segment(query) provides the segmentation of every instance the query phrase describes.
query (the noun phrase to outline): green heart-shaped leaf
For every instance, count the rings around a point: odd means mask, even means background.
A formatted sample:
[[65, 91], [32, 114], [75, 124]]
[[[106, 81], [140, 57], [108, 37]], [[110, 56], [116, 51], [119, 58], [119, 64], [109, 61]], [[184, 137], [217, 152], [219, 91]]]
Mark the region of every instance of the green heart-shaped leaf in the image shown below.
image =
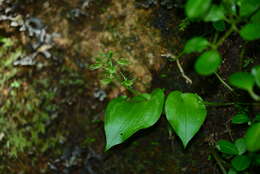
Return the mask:
[[248, 129], [245, 135], [245, 140], [247, 147], [248, 151], [253, 152], [259, 151], [260, 149], [260, 123], [256, 123], [254, 124], [249, 128]]
[[196, 72], [200, 74], [201, 75], [210, 75], [215, 72], [216, 72], [221, 63], [221, 58], [218, 52], [214, 50], [210, 50], [202, 54], [197, 60], [195, 64], [195, 68]]
[[155, 124], [158, 120], [162, 112], [164, 101], [164, 94], [162, 89], [156, 89], [149, 95], [141, 96], [137, 96], [129, 100], [127, 100], [121, 97], [111, 100], [106, 109], [105, 116], [105, 131], [107, 144], [105, 149], [108, 150], [113, 146], [119, 144], [123, 142], [131, 136], [138, 131], [142, 129], [147, 128]]
[[198, 131], [203, 123], [206, 117], [207, 111], [206, 113], [206, 108], [201, 97], [195, 94], [189, 93], [182, 93], [179, 91], [174, 91], [169, 94], [166, 101], [165, 108], [166, 115], [167, 119], [174, 130], [180, 138], [181, 139], [184, 146], [185, 147], [186, 147], [188, 143], [192, 138]]

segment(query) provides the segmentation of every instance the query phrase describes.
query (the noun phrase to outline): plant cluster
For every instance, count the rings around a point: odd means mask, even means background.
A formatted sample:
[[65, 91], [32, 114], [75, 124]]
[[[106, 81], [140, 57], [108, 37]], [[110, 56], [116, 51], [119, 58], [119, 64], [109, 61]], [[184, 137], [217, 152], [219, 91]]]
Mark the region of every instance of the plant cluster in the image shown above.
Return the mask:
[[[260, 121], [260, 116], [259, 114], [255, 116], [255, 118], [251, 120], [246, 113], [239, 113], [233, 117], [232, 120], [232, 124], [236, 125], [241, 124], [245, 124], [252, 125], [247, 131], [244, 136], [244, 137], [236, 139], [234, 143], [226, 140], [219, 140], [216, 144], [216, 148], [222, 153], [220, 158], [216, 157], [216, 159], [223, 173], [226, 173], [224, 166], [227, 166], [228, 170], [228, 174], [236, 174], [240, 172], [246, 173], [247, 172], [251, 172], [248, 170], [252, 167], [256, 167], [260, 165], [260, 154], [256, 152], [260, 149], [259, 141]], [[255, 138], [256, 134], [259, 137]]]

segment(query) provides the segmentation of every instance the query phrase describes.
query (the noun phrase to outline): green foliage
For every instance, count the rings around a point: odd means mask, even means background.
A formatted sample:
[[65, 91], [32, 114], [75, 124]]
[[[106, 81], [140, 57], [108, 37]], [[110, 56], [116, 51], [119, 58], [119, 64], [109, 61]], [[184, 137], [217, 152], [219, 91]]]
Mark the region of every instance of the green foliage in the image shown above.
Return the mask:
[[[232, 174], [234, 173], [238, 173], [242, 171], [247, 171], [252, 166], [258, 166], [260, 165], [257, 152], [258, 151], [260, 150], [260, 143], [259, 141], [260, 137], [260, 123], [254, 123], [254, 124], [250, 126], [245, 135], [243, 138], [239, 138], [235, 140], [235, 144], [229, 141], [223, 140], [219, 140], [216, 145], [216, 147], [219, 151], [223, 153], [222, 157], [226, 158], [227, 162], [232, 164], [230, 165], [233, 167], [229, 169], [228, 173]], [[243, 114], [238, 114], [232, 118], [239, 117], [243, 117], [247, 118], [248, 122], [257, 122], [256, 121], [250, 121], [250, 120], [247, 115]], [[223, 154], [227, 154], [229, 156], [227, 156]]]
[[255, 152], [260, 150], [260, 123], [256, 123], [254, 124], [250, 127], [248, 129], [245, 135], [245, 141], [247, 146], [247, 150], [251, 152]]
[[103, 74], [101, 81], [102, 84], [107, 85], [113, 82], [118, 82], [122, 84], [122, 85], [126, 87], [130, 87], [134, 84], [133, 83], [134, 80], [128, 78], [124, 75], [122, 71], [123, 71], [125, 66], [129, 65], [128, 59], [120, 58], [115, 57], [113, 52], [111, 51], [106, 52], [108, 53], [102, 53], [97, 57], [95, 59], [95, 63], [89, 66], [89, 69], [94, 70], [101, 70]]
[[239, 11], [240, 16], [245, 17], [250, 15], [258, 9], [260, 5], [260, 0], [242, 0], [238, 1], [238, 2], [240, 9], [240, 13]]
[[236, 145], [226, 140], [220, 140], [217, 142], [216, 148], [217, 146], [217, 148], [220, 152], [232, 155], [237, 155], [239, 153], [237, 147], [235, 146]]
[[251, 73], [254, 77], [255, 79], [255, 81], [259, 88], [260, 88], [260, 65], [253, 67]]
[[235, 141], [235, 145], [238, 151], [238, 155], [242, 155], [243, 154], [247, 151], [246, 147], [246, 143], [244, 138], [240, 138]]
[[195, 69], [198, 74], [203, 75], [210, 75], [217, 71], [217, 70], [221, 63], [221, 58], [218, 52], [214, 50], [210, 50], [202, 54], [197, 60], [195, 64]]
[[243, 113], [235, 115], [232, 119], [232, 123], [235, 124], [241, 124], [248, 123], [250, 120], [247, 114]]
[[129, 100], [121, 97], [112, 100], [107, 107], [105, 114], [105, 127], [106, 137], [107, 141], [106, 150], [110, 149], [113, 146], [121, 143], [127, 139], [132, 135], [138, 131], [142, 129], [147, 128], [155, 124], [158, 120], [161, 114], [163, 108], [164, 100], [164, 95], [162, 89], [158, 89], [150, 94], [137, 96]]
[[241, 28], [240, 33], [241, 37], [245, 40], [250, 40], [248, 41], [259, 39], [260, 37], [260, 32], [259, 34], [260, 28], [260, 23], [251, 23], [247, 24]]
[[217, 21], [212, 23], [213, 27], [217, 30], [215, 31], [221, 31], [219, 32], [225, 31], [226, 27], [225, 22], [222, 20]]
[[237, 156], [233, 159], [232, 159], [231, 163], [233, 168], [237, 170], [238, 171], [243, 171], [249, 167], [251, 161], [249, 157], [245, 155], [239, 155]]
[[188, 41], [187, 42], [184, 48], [184, 53], [188, 54], [194, 52], [201, 52], [206, 49], [209, 45], [209, 43], [205, 38], [201, 37], [194, 37]]
[[259, 82], [259, 66], [255, 66], [252, 70], [251, 73], [245, 72], [237, 72], [233, 74], [229, 77], [229, 83], [234, 86], [241, 89], [246, 90], [251, 96], [254, 100], [260, 100], [260, 96], [259, 96], [255, 93], [253, 89], [256, 82], [257, 86]]
[[185, 10], [186, 14], [189, 18], [194, 19], [199, 18], [206, 14], [206, 13], [209, 9], [211, 4], [211, 0], [188, 0], [185, 6]]
[[186, 147], [188, 143], [192, 138], [198, 131], [205, 120], [206, 116], [206, 108], [204, 104], [203, 105], [203, 101], [198, 95], [190, 93], [182, 93], [178, 91], [173, 91], [175, 92], [171, 92], [167, 98], [165, 106], [165, 111], [167, 119], [172, 127], [176, 133], [180, 138], [182, 141], [184, 147]]
[[212, 5], [207, 15], [204, 17], [204, 21], [209, 22], [214, 22], [222, 20], [225, 18], [224, 10], [223, 6], [213, 5]]
[[[225, 33], [222, 37], [216, 37], [212, 43], [208, 42], [206, 38], [198, 37], [194, 37], [187, 42], [182, 53], [188, 54], [194, 52], [200, 52], [204, 51], [207, 47], [211, 47], [209, 51], [204, 52], [201, 56], [199, 56], [195, 64], [195, 70], [201, 75], [210, 75], [216, 72], [220, 65], [221, 61], [221, 57], [217, 50], [217, 49], [228, 37], [231, 33], [235, 32], [239, 33], [244, 40], [252, 41], [260, 38], [260, 24], [259, 19], [260, 12], [259, 8], [260, 4], [260, 0], [224, 0], [219, 4], [213, 4], [211, 0], [188, 0], [185, 6], [185, 11], [188, 18], [191, 19], [201, 20], [207, 22], [212, 22], [214, 28], [218, 31], [225, 31], [226, 22], [230, 27]], [[245, 24], [244, 22], [246, 18], [249, 22]], [[250, 20], [249, 19], [251, 14], [254, 14]], [[240, 8], [240, 16], [237, 14]], [[243, 25], [240, 30], [241, 23]]]
[[229, 77], [229, 83], [232, 85], [237, 87], [238, 88], [243, 89], [249, 91], [251, 91], [254, 85], [254, 80], [253, 76], [249, 73], [245, 72], [237, 72], [233, 74]]

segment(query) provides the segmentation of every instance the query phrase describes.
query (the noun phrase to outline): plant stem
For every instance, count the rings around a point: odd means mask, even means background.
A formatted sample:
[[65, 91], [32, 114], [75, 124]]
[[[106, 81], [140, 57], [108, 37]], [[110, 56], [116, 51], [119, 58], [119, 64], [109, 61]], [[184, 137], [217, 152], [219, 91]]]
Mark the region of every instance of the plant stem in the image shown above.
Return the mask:
[[[137, 96], [138, 95], [140, 95], [143, 94], [129, 86], [122, 84], [122, 81], [119, 75], [116, 74], [114, 77], [115, 80], [123, 86], [129, 91], [133, 94]], [[120, 70], [119, 73], [123, 78], [125, 80], [126, 79], [124, 75]]]
[[260, 101], [260, 96], [259, 96], [256, 94], [255, 94], [253, 90], [248, 90], [249, 93], [254, 100], [259, 101]]
[[233, 88], [232, 88], [221, 78], [217, 72], [215, 72], [215, 74], [216, 76], [223, 85], [232, 92], [234, 91]]
[[219, 167], [223, 174], [227, 174], [227, 171], [226, 170], [222, 164], [221, 160], [215, 151], [214, 149], [211, 154], [212, 154], [213, 157], [217, 163]]
[[257, 105], [258, 106], [259, 105], [260, 107], [260, 103], [258, 102], [254, 103], [250, 103], [236, 102], [226, 102], [228, 103], [222, 102], [204, 102], [205, 105], [210, 106], [223, 106], [238, 105]]
[[187, 81], [185, 82], [188, 83], [192, 84], [192, 80], [186, 75], [179, 61], [179, 59], [176, 59], [176, 62], [179, 69], [183, 78]]
[[217, 49], [229, 36], [234, 30], [234, 25], [232, 25], [229, 29], [219, 40], [216, 44], [217, 45], [215, 45]]

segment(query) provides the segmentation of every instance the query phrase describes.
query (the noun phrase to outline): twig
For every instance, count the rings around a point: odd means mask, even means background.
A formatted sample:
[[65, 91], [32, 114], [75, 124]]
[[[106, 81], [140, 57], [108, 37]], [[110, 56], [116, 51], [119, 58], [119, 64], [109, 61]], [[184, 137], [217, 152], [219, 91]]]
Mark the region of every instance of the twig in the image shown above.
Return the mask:
[[179, 61], [179, 59], [176, 59], [176, 62], [179, 69], [183, 78], [186, 80], [186, 83], [191, 84], [192, 84], [192, 80], [186, 75]]
[[213, 157], [217, 163], [219, 167], [223, 174], [227, 174], [226, 170], [222, 164], [221, 160], [216, 153], [214, 149], [211, 154], [212, 154]]
[[232, 92], [234, 91], [233, 88], [228, 85], [218, 74], [218, 73], [215, 72], [216, 77], [217, 77], [222, 84]]

